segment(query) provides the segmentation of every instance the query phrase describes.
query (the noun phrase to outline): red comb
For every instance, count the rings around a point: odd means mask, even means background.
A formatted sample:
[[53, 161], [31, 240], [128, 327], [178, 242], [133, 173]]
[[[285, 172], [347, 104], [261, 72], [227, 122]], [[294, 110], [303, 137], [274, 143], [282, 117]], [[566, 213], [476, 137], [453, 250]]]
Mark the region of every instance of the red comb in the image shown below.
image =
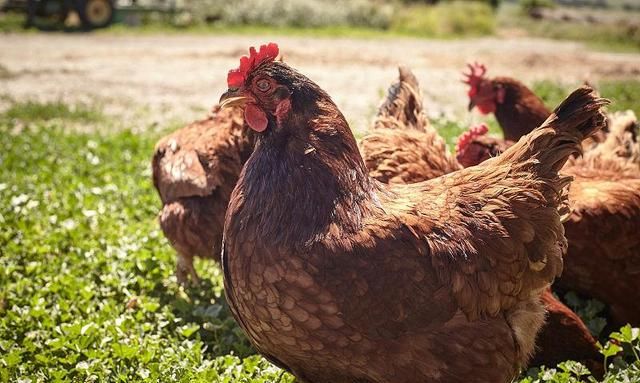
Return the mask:
[[462, 134], [458, 139], [456, 146], [456, 153], [462, 153], [473, 139], [486, 134], [488, 131], [488, 126], [484, 123], [483, 123], [473, 126], [467, 131]]
[[229, 71], [227, 79], [228, 85], [231, 88], [239, 87], [245, 81], [248, 74], [250, 72], [258, 66], [265, 62], [275, 60], [279, 53], [278, 45], [274, 43], [270, 43], [266, 45], [261, 45], [258, 52], [254, 47], [250, 47], [249, 52], [249, 56], [244, 56], [240, 58], [240, 64], [238, 68]]
[[471, 86], [470, 93], [474, 92], [474, 90], [477, 86], [482, 80], [487, 70], [485, 65], [477, 62], [471, 64], [467, 64], [468, 69], [469, 67], [469, 72], [462, 72], [465, 78], [462, 82]]

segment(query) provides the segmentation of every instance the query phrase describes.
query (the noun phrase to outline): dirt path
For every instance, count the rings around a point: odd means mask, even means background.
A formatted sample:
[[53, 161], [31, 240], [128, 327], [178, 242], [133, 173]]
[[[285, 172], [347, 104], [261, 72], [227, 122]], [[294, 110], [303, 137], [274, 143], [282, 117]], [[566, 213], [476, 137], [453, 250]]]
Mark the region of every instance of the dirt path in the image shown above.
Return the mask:
[[498, 39], [492, 38], [458, 41], [440, 41], [401, 39], [385, 39], [381, 40], [194, 36], [133, 36], [38, 34], [12, 34], [0, 37], [0, 96], [7, 95], [15, 99], [60, 100], [71, 102], [99, 102], [108, 113], [145, 128], [171, 120], [187, 121], [202, 115], [204, 110], [215, 103], [224, 89], [227, 70], [236, 66], [239, 58], [249, 46], [273, 40], [279, 43], [286, 61], [316, 81], [331, 94], [350, 121], [360, 128], [371, 117], [386, 87], [396, 75], [396, 65], [403, 62], [414, 69], [420, 80], [432, 115], [465, 116], [466, 95], [458, 73], [467, 61], [478, 60], [486, 63], [491, 74], [513, 75], [527, 82], [539, 79], [548, 79], [570, 83], [607, 78], [640, 77], [640, 55], [591, 52], [580, 44], [528, 39]]

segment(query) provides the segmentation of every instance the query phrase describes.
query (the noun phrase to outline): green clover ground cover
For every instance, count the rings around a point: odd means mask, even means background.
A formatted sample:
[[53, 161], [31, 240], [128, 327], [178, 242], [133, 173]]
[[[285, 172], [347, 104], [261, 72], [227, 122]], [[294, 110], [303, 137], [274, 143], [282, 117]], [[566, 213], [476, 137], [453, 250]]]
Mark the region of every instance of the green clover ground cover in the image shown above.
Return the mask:
[[212, 280], [204, 281], [201, 289], [182, 290], [173, 279], [174, 254], [154, 220], [160, 205], [150, 181], [150, 156], [154, 141], [151, 137], [139, 137], [127, 132], [108, 135], [66, 134], [53, 125], [12, 134], [10, 125], [0, 126], [0, 281], [0, 382], [29, 381], [173, 381], [264, 382], [277, 380], [281, 372], [260, 358], [238, 359], [254, 354], [233, 320], [222, 297], [222, 283], [219, 271], [210, 264]]
[[[10, 120], [0, 120], [0, 382], [173, 382], [294, 382], [293, 378], [256, 355], [233, 320], [223, 297], [220, 270], [211, 263], [198, 264], [207, 270], [199, 274], [206, 277], [199, 288], [181, 289], [173, 277], [175, 254], [158, 228], [156, 215], [160, 205], [150, 180], [150, 157], [156, 137], [125, 132], [104, 134], [66, 133], [56, 124], [42, 122], [17, 129]], [[628, 328], [615, 335], [616, 341], [608, 343], [605, 351], [611, 363], [606, 382], [640, 382], [638, 330]], [[594, 382], [581, 365], [569, 362], [554, 369], [531, 370], [522, 382]], [[627, 359], [612, 356], [623, 349], [627, 352]]]

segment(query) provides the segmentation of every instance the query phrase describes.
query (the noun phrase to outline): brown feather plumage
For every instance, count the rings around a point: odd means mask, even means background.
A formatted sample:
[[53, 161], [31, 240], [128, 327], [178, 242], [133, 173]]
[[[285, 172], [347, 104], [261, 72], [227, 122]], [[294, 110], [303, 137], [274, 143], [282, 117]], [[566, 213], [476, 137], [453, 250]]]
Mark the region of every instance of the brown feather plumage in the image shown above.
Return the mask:
[[380, 107], [373, 124], [373, 131], [363, 137], [360, 143], [360, 149], [367, 168], [371, 177], [383, 183], [412, 183], [431, 179], [451, 172], [461, 168], [448, 149], [444, 140], [430, 124], [423, 107], [422, 96], [418, 81], [411, 71], [406, 67], [400, 66], [398, 81], [391, 85], [386, 98]]
[[[615, 113], [609, 116], [609, 130], [604, 141], [578, 158], [570, 158], [562, 172], [575, 178], [570, 190], [569, 198], [572, 213], [565, 225], [569, 246], [563, 276], [558, 283], [559, 287], [576, 291], [604, 302], [610, 306], [612, 325], [619, 326], [627, 323], [640, 324], [640, 314], [633, 302], [640, 298], [638, 281], [640, 277], [640, 224], [640, 162], [639, 157], [640, 145], [637, 140], [637, 121], [632, 111], [622, 113]], [[494, 156], [500, 153], [489, 150], [495, 146], [475, 144], [479, 150], [466, 152]], [[481, 137], [495, 144], [503, 141], [492, 137]], [[483, 155], [467, 156], [468, 160], [483, 159]]]
[[391, 85], [387, 91], [387, 95], [380, 106], [376, 117], [373, 124], [373, 129], [392, 129], [426, 131], [430, 126], [429, 121], [424, 111], [422, 96], [418, 80], [410, 69], [405, 66], [398, 66], [399, 76], [398, 80]]
[[558, 284], [563, 287], [603, 301], [609, 306], [613, 325], [618, 326], [628, 323], [635, 325], [640, 324], [640, 312], [634, 302], [640, 298], [640, 226], [640, 173], [636, 164], [630, 163], [626, 164], [605, 157], [586, 159], [587, 167], [579, 159], [562, 171], [573, 176], [575, 180], [571, 187], [569, 197], [571, 201], [572, 213], [565, 225], [569, 246], [565, 271]]
[[[220, 110], [216, 107], [208, 118], [191, 124], [161, 139], [156, 146], [153, 162], [153, 179], [164, 205], [160, 215], [160, 223], [164, 233], [178, 253], [177, 274], [181, 282], [185, 282], [188, 276], [197, 281], [197, 275], [193, 267], [193, 257], [197, 256], [219, 260], [224, 215], [231, 191], [254, 144], [252, 135], [245, 126], [240, 109]], [[383, 182], [415, 182], [433, 178], [460, 168], [447, 149], [444, 141], [430, 125], [423, 108], [418, 81], [407, 67], [399, 67], [399, 80], [392, 84], [373, 124], [375, 132], [364, 137], [360, 144], [371, 176]]]
[[193, 257], [197, 256], [219, 260], [220, 254], [224, 216], [231, 192], [243, 165], [253, 149], [254, 137], [244, 125], [241, 109], [230, 109], [220, 110], [217, 106], [208, 118], [193, 123], [161, 139], [156, 145], [152, 165], [154, 184], [162, 200], [163, 208], [159, 215], [159, 219], [162, 230], [179, 255], [176, 274], [181, 283], [186, 282], [188, 275], [197, 282], [197, 275], [193, 266]]
[[504, 139], [511, 141], [517, 141], [523, 136], [529, 133], [544, 122], [551, 113], [549, 109], [545, 106], [541, 99], [534, 94], [529, 88], [519, 81], [508, 77], [496, 77], [491, 80], [494, 87], [501, 87], [505, 92], [503, 103], [497, 103], [494, 114], [504, 133]]
[[538, 296], [561, 270], [565, 243], [560, 217], [564, 186], [570, 181], [556, 173], [585, 137], [601, 127], [600, 101], [587, 90], [576, 91], [544, 126], [483, 166], [461, 170], [423, 183], [385, 187], [370, 178], [345, 119], [326, 93], [309, 80], [280, 62], [261, 66], [255, 76], [273, 75], [289, 86], [292, 109], [287, 119], [272, 120], [242, 172], [227, 211], [223, 260], [225, 290], [232, 312], [256, 348], [275, 363], [293, 372], [301, 382], [464, 382], [468, 381], [509, 382], [531, 353], [535, 335], [545, 316]]

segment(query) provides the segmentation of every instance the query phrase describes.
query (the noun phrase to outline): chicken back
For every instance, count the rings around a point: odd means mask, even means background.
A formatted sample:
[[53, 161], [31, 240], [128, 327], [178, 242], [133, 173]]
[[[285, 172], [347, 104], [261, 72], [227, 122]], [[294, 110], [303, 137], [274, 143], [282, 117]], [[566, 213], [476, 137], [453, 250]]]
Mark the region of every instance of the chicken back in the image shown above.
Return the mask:
[[[640, 297], [640, 235], [640, 180], [640, 145], [637, 140], [637, 121], [634, 114], [628, 111], [609, 115], [609, 131], [604, 141], [585, 153], [582, 158], [571, 158], [561, 172], [574, 177], [569, 196], [572, 213], [564, 224], [569, 245], [563, 274], [557, 284], [562, 290], [572, 290], [606, 303], [610, 308], [610, 324], [616, 328], [628, 323], [640, 326], [640, 313], [635, 304]], [[464, 150], [459, 151], [458, 157], [465, 166], [476, 165], [488, 158], [498, 156], [510, 144], [496, 138], [482, 135], [465, 144]]]
[[576, 179], [571, 185], [569, 197], [571, 202], [572, 213], [565, 225], [569, 246], [564, 273], [558, 282], [559, 286], [605, 302], [610, 307], [611, 325], [618, 327], [628, 323], [635, 326], [640, 325], [640, 312], [636, 303], [640, 297], [640, 173], [634, 164], [622, 164], [618, 161], [606, 158], [592, 159], [585, 158], [576, 161], [563, 169], [564, 173], [571, 175]]
[[565, 213], [562, 189], [570, 182], [556, 173], [571, 154], [580, 150], [580, 141], [601, 127], [603, 118], [599, 108], [606, 103], [584, 87], [572, 94], [540, 128], [485, 166], [460, 170], [424, 183], [384, 186], [370, 178], [347, 122], [328, 95], [313, 82], [285, 64], [269, 58], [256, 59], [256, 50], [240, 64], [241, 82], [236, 76], [222, 104], [258, 108], [266, 117], [267, 125], [258, 136], [256, 148], [244, 167], [227, 209], [222, 260], [226, 293], [232, 312], [258, 351], [278, 365], [294, 373], [301, 382], [509, 382], [533, 351], [535, 335], [545, 319], [539, 296], [562, 270], [562, 254], [566, 246], [560, 216]]
[[422, 95], [418, 81], [408, 67], [400, 66], [399, 71], [399, 80], [391, 85], [374, 121], [372, 132], [363, 137], [359, 146], [370, 176], [383, 183], [412, 183], [431, 179], [457, 170], [461, 167], [449, 151], [444, 140], [430, 124], [423, 107]]

